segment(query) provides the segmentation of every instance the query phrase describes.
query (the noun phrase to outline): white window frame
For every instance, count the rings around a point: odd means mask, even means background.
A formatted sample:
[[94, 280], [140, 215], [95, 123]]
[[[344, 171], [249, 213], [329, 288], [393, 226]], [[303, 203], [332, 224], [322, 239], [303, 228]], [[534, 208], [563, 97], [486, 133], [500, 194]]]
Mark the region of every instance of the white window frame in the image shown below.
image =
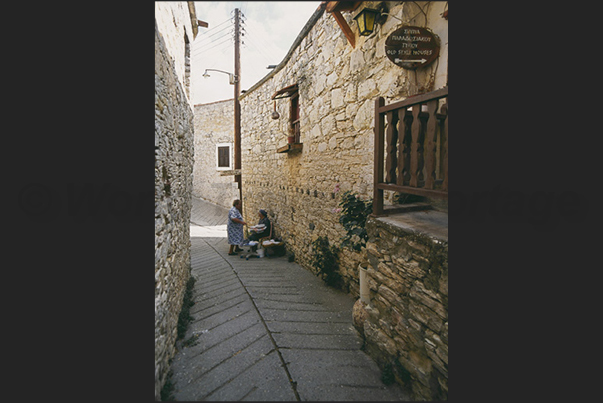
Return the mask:
[[[221, 171], [225, 171], [234, 169], [233, 168], [233, 143], [217, 143], [215, 148], [216, 162], [215, 161], [216, 170]], [[219, 147], [229, 147], [229, 163], [228, 167], [220, 167], [218, 166], [219, 162]]]

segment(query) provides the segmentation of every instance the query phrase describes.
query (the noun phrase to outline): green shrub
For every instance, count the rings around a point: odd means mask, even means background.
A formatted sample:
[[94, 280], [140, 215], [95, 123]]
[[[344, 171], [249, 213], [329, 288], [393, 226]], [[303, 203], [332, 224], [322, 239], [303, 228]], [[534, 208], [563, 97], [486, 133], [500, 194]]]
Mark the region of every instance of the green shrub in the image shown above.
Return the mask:
[[349, 247], [356, 251], [360, 251], [362, 247], [366, 245], [368, 235], [365, 227], [368, 216], [372, 213], [373, 204], [371, 199], [365, 201], [361, 200], [355, 192], [347, 191], [342, 194], [340, 203], [341, 213], [339, 221], [347, 232], [342, 239], [342, 247]]

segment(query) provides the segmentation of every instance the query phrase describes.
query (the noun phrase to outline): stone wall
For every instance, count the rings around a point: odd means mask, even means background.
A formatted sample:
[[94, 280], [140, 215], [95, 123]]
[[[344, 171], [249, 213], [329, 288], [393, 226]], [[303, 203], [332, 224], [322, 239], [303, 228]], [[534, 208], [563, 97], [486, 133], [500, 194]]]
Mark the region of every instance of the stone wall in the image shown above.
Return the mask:
[[397, 381], [411, 389], [414, 400], [447, 400], [448, 390], [448, 246], [447, 237], [434, 236], [390, 223], [385, 219], [368, 218], [367, 227], [369, 241], [366, 248], [367, 258], [360, 270], [365, 270], [367, 295], [357, 301], [354, 307], [354, 324], [365, 338], [366, 351], [384, 368], [390, 368]]
[[[265, 208], [274, 222], [276, 234], [284, 238], [288, 250], [294, 253], [297, 261], [310, 270], [311, 242], [319, 236], [325, 236], [334, 244], [339, 244], [344, 232], [335, 212], [340, 200], [334, 190], [337, 184], [342, 191], [351, 190], [364, 199], [372, 197], [373, 178], [374, 106], [376, 97], [381, 96], [389, 103], [445, 86], [447, 82], [447, 21], [440, 16], [446, 6], [445, 2], [388, 2], [389, 13], [412, 24], [431, 27], [441, 41], [440, 59], [429, 66], [415, 71], [401, 69], [386, 57], [384, 46], [387, 36], [402, 24], [392, 16], [369, 37], [358, 37], [356, 22], [352, 19], [360, 9], [342, 14], [355, 34], [356, 44], [353, 49], [333, 17], [320, 9], [312, 16], [279, 66], [240, 97], [241, 107], [241, 152], [244, 219], [254, 222], [258, 208]], [[272, 101], [271, 97], [277, 90], [298, 83], [302, 150], [277, 154], [278, 148], [285, 146], [290, 104], [289, 98]], [[341, 255], [341, 271], [351, 292], [357, 295], [358, 283], [357, 265], [362, 255], [346, 252]], [[275, 103], [281, 119], [273, 120], [271, 116]], [[378, 2], [364, 2], [361, 7], [375, 7]], [[426, 19], [420, 10], [419, 6], [426, 12]]]
[[216, 144], [231, 144], [231, 155], [232, 164], [234, 168], [234, 99], [204, 104], [198, 104], [194, 106], [194, 125], [195, 137], [194, 142], [195, 152], [193, 174], [193, 196], [212, 202], [217, 205], [230, 209], [234, 200], [239, 197], [238, 187], [233, 175], [222, 176], [221, 171], [217, 169]]
[[[155, 1], [155, 20], [171, 58], [176, 76], [189, 100], [189, 104], [192, 97], [192, 85], [190, 85], [190, 64], [191, 52], [190, 45], [194, 40], [197, 29], [192, 27], [191, 18], [197, 18], [191, 15], [191, 7], [194, 13], [194, 6], [183, 1], [175, 2]], [[188, 40], [189, 46], [185, 43], [185, 38]]]
[[155, 30], [155, 398], [160, 401], [160, 392], [168, 374], [170, 361], [175, 353], [175, 343], [177, 336], [177, 323], [182, 304], [186, 283], [190, 274], [190, 249], [189, 226], [191, 206], [193, 155], [193, 114], [181, 82], [178, 77], [174, 61], [156, 23]]

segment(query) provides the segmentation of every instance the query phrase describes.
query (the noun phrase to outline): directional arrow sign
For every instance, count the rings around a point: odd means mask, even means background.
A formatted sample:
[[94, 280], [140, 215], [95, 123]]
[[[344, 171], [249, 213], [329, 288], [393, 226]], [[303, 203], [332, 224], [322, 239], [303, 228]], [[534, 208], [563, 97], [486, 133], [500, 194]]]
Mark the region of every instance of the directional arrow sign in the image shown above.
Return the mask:
[[437, 36], [427, 28], [414, 26], [403, 26], [390, 34], [385, 42], [385, 52], [387, 56], [392, 62], [401, 67], [407, 69], [414, 69], [425, 66], [433, 62], [439, 55], [439, 40]]
[[395, 61], [395, 63], [424, 63], [428, 60], [427, 59], [413, 60], [408, 60], [396, 58]]

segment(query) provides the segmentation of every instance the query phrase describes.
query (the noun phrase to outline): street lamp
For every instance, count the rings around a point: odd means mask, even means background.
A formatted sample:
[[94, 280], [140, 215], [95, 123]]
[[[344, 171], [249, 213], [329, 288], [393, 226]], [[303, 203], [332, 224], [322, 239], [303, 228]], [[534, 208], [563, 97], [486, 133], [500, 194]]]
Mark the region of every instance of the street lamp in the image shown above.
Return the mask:
[[238, 76], [231, 73], [229, 73], [225, 71], [214, 69], [206, 69], [203, 75], [201, 75], [205, 78], [209, 78], [211, 76], [206, 72], [211, 71], [215, 71], [220, 72], [226, 74], [228, 74], [229, 78], [229, 84], [233, 85], [236, 83], [238, 83]]

